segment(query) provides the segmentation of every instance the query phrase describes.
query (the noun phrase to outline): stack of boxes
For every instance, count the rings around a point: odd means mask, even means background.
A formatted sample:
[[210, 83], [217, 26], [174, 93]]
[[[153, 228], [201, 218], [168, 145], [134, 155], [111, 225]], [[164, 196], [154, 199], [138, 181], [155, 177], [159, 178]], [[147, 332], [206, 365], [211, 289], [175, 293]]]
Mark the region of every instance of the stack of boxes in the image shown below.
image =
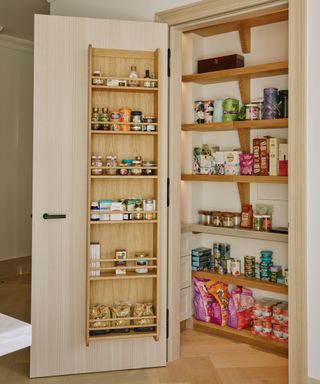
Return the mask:
[[211, 255], [212, 253], [211, 248], [204, 247], [200, 247], [192, 250], [192, 271], [206, 270], [208, 269], [209, 271], [210, 267]]

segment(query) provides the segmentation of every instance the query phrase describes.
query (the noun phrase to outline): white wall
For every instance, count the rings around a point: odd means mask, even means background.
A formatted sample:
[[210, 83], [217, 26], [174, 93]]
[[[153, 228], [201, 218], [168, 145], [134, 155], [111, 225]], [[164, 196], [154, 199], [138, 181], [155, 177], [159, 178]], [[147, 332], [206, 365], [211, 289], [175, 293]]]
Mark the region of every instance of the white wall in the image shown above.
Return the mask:
[[1, 183], [0, 194], [0, 260], [9, 259], [31, 255], [31, 220], [30, 215], [32, 211], [32, 146], [33, 94], [33, 47], [31, 42], [4, 35], [0, 35], [0, 42], [0, 164]]
[[155, 13], [165, 10], [177, 7], [196, 2], [198, 0], [134, 0], [82, 0], [56, 0], [50, 4], [50, 14], [55, 15], [89, 17], [115, 19], [145, 21], [153, 21]]
[[310, 377], [320, 380], [320, 367], [319, 363], [320, 345], [320, 308], [319, 301], [320, 283], [319, 276], [320, 267], [319, 244], [319, 228], [320, 206], [319, 202], [320, 190], [319, 159], [319, 146], [320, 140], [319, 117], [319, 99], [320, 79], [319, 75], [320, 61], [320, 50], [318, 38], [320, 34], [320, 26], [319, 22], [320, 8], [320, 4], [319, 0], [308, 0], [307, 21], [307, 67], [308, 71], [307, 90], [307, 146], [308, 150], [307, 183], [307, 223], [308, 227], [307, 234], [307, 244], [308, 264], [307, 268], [308, 280], [308, 373]]

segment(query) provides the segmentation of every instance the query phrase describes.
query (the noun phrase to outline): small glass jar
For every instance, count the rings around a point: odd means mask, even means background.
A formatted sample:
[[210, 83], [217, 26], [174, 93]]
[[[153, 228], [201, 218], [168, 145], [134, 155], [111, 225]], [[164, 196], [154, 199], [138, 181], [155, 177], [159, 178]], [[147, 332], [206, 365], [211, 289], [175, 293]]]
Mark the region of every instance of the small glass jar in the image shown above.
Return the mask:
[[271, 230], [272, 216], [269, 214], [265, 214], [267, 215], [262, 215], [262, 231], [269, 231]]
[[141, 123], [142, 121], [142, 112], [140, 111], [132, 111], [131, 114], [131, 121], [134, 123]]
[[109, 120], [108, 112], [108, 108], [102, 108], [102, 109], [99, 119], [102, 122], [108, 122]]
[[104, 84], [104, 80], [102, 79], [103, 75], [103, 72], [99, 70], [94, 70], [93, 73], [92, 84], [95, 85], [102, 85]]
[[111, 123], [110, 126], [110, 130], [113, 131], [119, 131], [120, 129], [120, 124], [115, 124], [118, 122], [120, 122], [121, 116], [120, 112], [118, 110], [114, 110], [109, 113], [109, 119]]
[[[97, 167], [102, 167], [103, 163], [102, 162], [102, 157], [100, 156], [92, 155], [91, 158], [91, 166], [93, 167], [91, 170], [91, 174], [95, 176], [98, 176], [103, 174], [103, 169]], [[93, 168], [96, 167], [98, 168]]]
[[116, 175], [117, 173], [117, 168], [113, 168], [113, 167], [117, 167], [117, 156], [108, 155], [106, 158], [106, 166], [111, 168], [107, 168], [105, 171], [106, 175]]
[[127, 167], [126, 164], [122, 163], [121, 163], [118, 165], [122, 168], [119, 169], [119, 174], [123, 176], [129, 175], [128, 174], [129, 172]]
[[151, 132], [155, 132], [156, 131], [156, 127], [157, 119], [155, 116], [144, 116], [143, 118], [143, 122], [147, 124], [143, 126], [143, 131]]
[[142, 166], [142, 160], [140, 156], [137, 156], [135, 160], [132, 161], [132, 167], [131, 174], [135, 176], [140, 176], [142, 173], [141, 164]]
[[[145, 169], [142, 169], [142, 174], [145, 175], [153, 175], [155, 174], [155, 170], [150, 167], [156, 167], [156, 163], [153, 161], [143, 161], [142, 163], [142, 167]], [[148, 168], [149, 167], [151, 168]]]
[[224, 212], [222, 217], [222, 221], [223, 227], [232, 228], [234, 227], [234, 217], [233, 213], [229, 212]]
[[154, 217], [155, 204], [155, 200], [151, 199], [144, 199], [143, 201], [144, 219], [145, 220], [152, 220], [156, 217]]
[[253, 230], [260, 231], [262, 230], [262, 220], [263, 216], [262, 215], [254, 214], [253, 217]]
[[157, 76], [153, 73], [151, 76], [150, 87], [152, 88], [156, 88], [157, 86], [157, 81], [155, 81], [156, 77]]
[[236, 228], [240, 228], [241, 218], [241, 214], [239, 213], [234, 213], [234, 227]]
[[212, 222], [213, 226], [220, 227], [218, 226], [222, 226], [222, 216], [220, 211], [213, 211], [212, 214]]
[[143, 220], [143, 208], [142, 201], [139, 199], [137, 199], [135, 204], [134, 211], [134, 220]]
[[145, 267], [147, 267], [149, 263], [148, 260], [144, 260], [147, 258], [148, 258], [148, 253], [144, 252], [136, 252], [135, 255], [136, 259], [135, 263], [136, 267], [135, 272], [138, 273], [148, 273], [148, 268]]

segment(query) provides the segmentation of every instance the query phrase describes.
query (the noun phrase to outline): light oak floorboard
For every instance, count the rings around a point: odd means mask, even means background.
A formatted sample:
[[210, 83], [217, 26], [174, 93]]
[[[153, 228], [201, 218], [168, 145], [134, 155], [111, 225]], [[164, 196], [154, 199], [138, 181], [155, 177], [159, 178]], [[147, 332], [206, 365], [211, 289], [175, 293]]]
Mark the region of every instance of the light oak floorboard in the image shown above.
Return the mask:
[[[29, 348], [15, 352], [0, 358], [0, 382], [7, 384], [96, 384], [106, 383], [129, 384], [261, 384], [288, 384], [288, 362], [286, 358], [266, 352], [249, 345], [214, 336], [209, 334], [187, 329], [181, 333], [181, 358], [162, 368], [147, 369], [120, 371], [34, 379], [29, 379]], [[8, 277], [0, 278], [0, 312], [10, 315], [25, 321], [30, 321], [30, 275], [25, 261], [16, 259], [15, 264], [24, 263], [24, 273]], [[7, 262], [7, 270], [17, 271], [20, 267], [9, 266]], [[0, 271], [4, 263], [0, 262]]]

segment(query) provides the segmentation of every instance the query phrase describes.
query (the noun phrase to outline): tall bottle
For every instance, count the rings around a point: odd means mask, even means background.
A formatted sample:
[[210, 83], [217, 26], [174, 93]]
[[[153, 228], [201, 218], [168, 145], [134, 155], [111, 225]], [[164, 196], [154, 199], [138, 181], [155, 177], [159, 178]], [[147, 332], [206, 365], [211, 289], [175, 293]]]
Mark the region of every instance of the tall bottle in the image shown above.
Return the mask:
[[136, 66], [132, 65], [134, 66], [131, 66], [131, 70], [129, 74], [129, 80], [128, 85], [133, 87], [137, 87], [139, 86], [138, 75], [136, 70]]
[[144, 82], [143, 83], [144, 87], [150, 88], [151, 87], [150, 74], [148, 68], [145, 72]]

